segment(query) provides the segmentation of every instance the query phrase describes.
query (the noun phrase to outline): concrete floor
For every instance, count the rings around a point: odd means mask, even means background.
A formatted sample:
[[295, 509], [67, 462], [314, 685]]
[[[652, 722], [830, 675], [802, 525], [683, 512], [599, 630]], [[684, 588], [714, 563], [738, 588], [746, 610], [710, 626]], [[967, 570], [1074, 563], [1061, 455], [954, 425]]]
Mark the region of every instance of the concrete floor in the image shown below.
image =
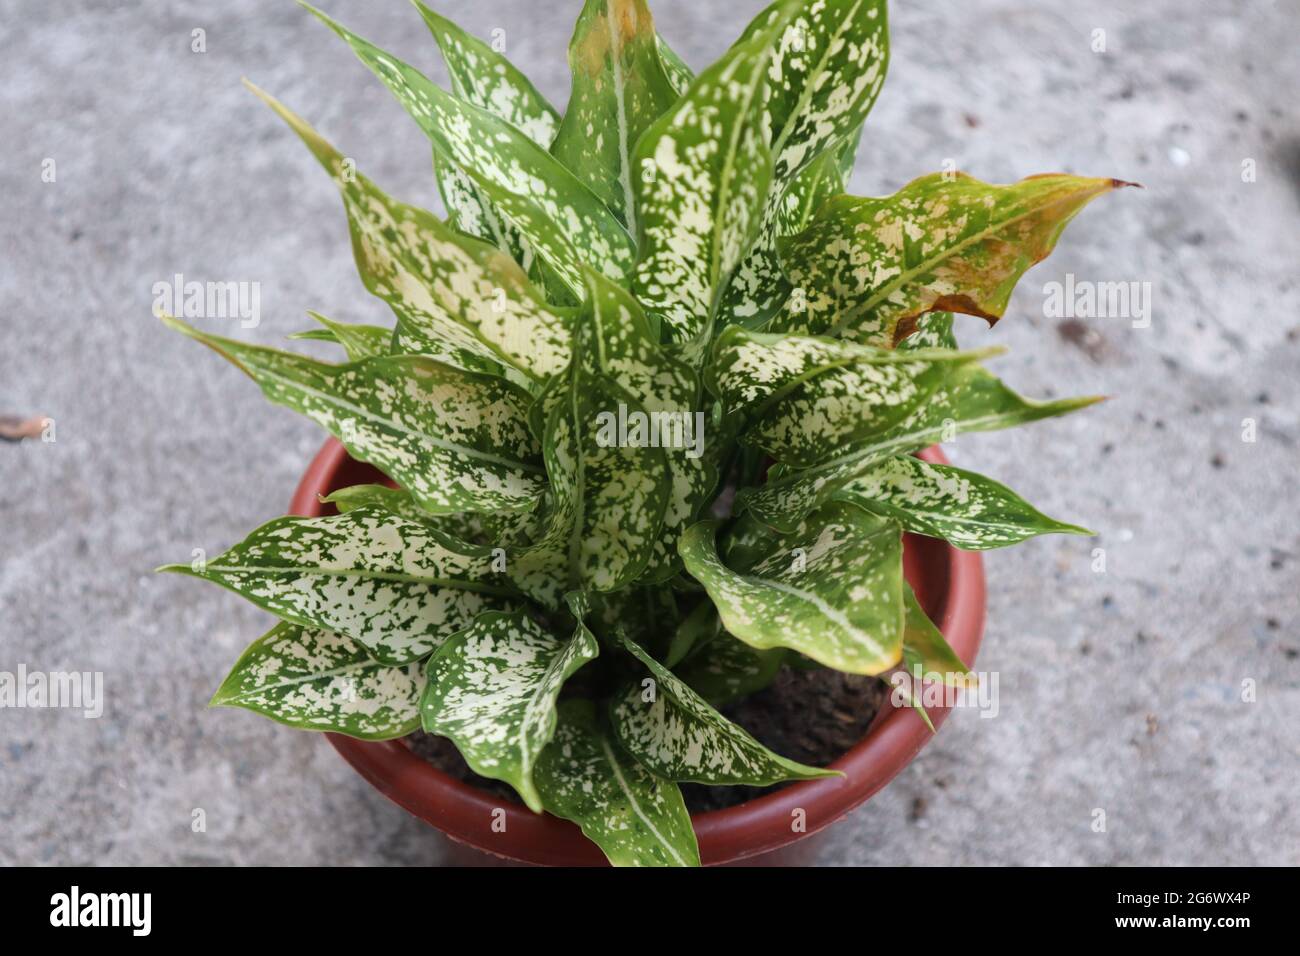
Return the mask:
[[[1098, 528], [1101, 539], [1049, 538], [988, 556], [989, 616], [980, 669], [1000, 672], [999, 717], [959, 710], [934, 742], [891, 786], [836, 827], [820, 849], [824, 864], [1294, 864], [1300, 861], [1296, 728], [1300, 721], [1300, 522], [1297, 511], [1300, 326], [1294, 307], [1300, 258], [1300, 59], [1295, 56], [1300, 4], [1277, 2], [918, 0], [893, 5], [893, 67], [862, 144], [853, 191], [882, 194], [948, 161], [988, 181], [1059, 170], [1140, 180], [1146, 187], [1105, 198], [1074, 222], [1055, 256], [1028, 275], [995, 332], [965, 322], [964, 343], [1009, 345], [997, 371], [1030, 396], [1106, 393], [1115, 400], [1069, 419], [954, 442], [952, 459], [1005, 480], [1052, 515]], [[309, 422], [269, 405], [241, 374], [151, 319], [152, 285], [173, 275], [261, 282], [262, 325], [233, 333], [270, 344], [307, 325], [307, 307], [356, 322], [388, 317], [356, 280], [337, 196], [299, 142], [238, 83], [246, 75], [307, 116], [395, 196], [437, 207], [425, 140], [396, 103], [335, 38], [290, 1], [161, 4], [0, 0], [0, 241], [0, 413], [53, 417], [56, 441], [0, 445], [0, 669], [103, 671], [107, 705], [98, 721], [64, 710], [0, 710], [0, 863], [437, 864], [445, 852], [435, 834], [375, 793], [318, 738], [204, 704], [243, 646], [267, 627], [267, 616], [223, 591], [150, 570], [202, 548], [213, 554], [282, 509], [322, 435]], [[557, 104], [568, 96], [564, 49], [577, 2], [441, 0], [436, 6], [482, 37], [503, 26], [511, 56]], [[1117, 317], [1068, 322], [1044, 316], [1044, 284], [1065, 278], [1150, 282], [1153, 308], [1148, 329]], [[722, 52], [760, 3], [655, 0], [661, 30], [696, 67]], [[327, 8], [362, 33], [442, 77], [431, 40], [407, 3], [331, 0]], [[190, 52], [193, 28], [206, 29], [207, 53]], [[41, 181], [44, 159], [56, 160], [56, 182]], [[1093, 571], [1093, 547], [1105, 548], [1105, 573]], [[206, 833], [191, 830], [195, 808], [206, 812]]]

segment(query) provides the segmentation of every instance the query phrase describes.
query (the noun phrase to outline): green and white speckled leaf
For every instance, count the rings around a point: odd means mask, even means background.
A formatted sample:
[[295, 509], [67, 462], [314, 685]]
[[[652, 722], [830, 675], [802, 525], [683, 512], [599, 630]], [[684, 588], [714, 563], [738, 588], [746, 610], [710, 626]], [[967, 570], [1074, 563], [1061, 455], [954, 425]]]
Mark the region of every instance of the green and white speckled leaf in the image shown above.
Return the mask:
[[704, 378], [711, 392], [721, 398], [728, 410], [760, 413], [795, 388], [824, 374], [845, 367], [867, 364], [907, 368], [913, 362], [940, 361], [952, 357], [941, 352], [900, 354], [896, 351], [873, 348], [822, 337], [768, 334], [733, 326], [724, 330], [715, 341]]
[[[840, 168], [856, 148], [856, 136], [880, 92], [887, 70], [889, 51], [886, 0], [817, 0], [803, 3], [781, 31], [770, 70], [771, 93], [767, 101], [773, 138], [774, 185], [767, 199], [759, 238], [727, 288], [721, 311], [727, 320], [758, 328], [776, 314], [790, 289], [782, 270], [777, 249], [777, 236], [788, 234], [786, 202], [808, 202], [809, 182], [795, 188], [801, 174], [852, 140], [848, 157], [834, 156], [833, 163]], [[778, 1], [753, 20], [741, 40], [787, 14]], [[811, 197], [819, 206], [825, 196]]]
[[[453, 93], [462, 100], [501, 118], [543, 148], [549, 147], [559, 126], [559, 115], [527, 78], [502, 55], [449, 20], [430, 10], [417, 0], [416, 6], [437, 42], [447, 66]], [[435, 149], [435, 172], [451, 224], [460, 231], [481, 239], [510, 254], [526, 271], [532, 265], [533, 253], [526, 240], [465, 173], [451, 162], [439, 161]]]
[[212, 699], [210, 706], [238, 707], [259, 713], [283, 724], [299, 729], [333, 732], [368, 740], [384, 740], [405, 736], [419, 727], [419, 700], [425, 684], [424, 667], [420, 661], [399, 668], [376, 662], [362, 646], [342, 634], [282, 622], [247, 648]]
[[715, 540], [716, 522], [701, 522], [687, 531], [680, 545], [688, 572], [706, 588], [720, 615], [726, 631], [755, 648], [787, 647], [839, 671], [876, 675], [895, 665], [901, 657], [904, 612], [900, 529], [897, 524], [841, 502], [832, 502], [800, 523], [790, 534], [773, 534], [748, 567], [734, 570], [720, 561]]
[[347, 166], [345, 158], [301, 119], [267, 95], [255, 90], [298, 134], [339, 186], [348, 215], [358, 268], [368, 289], [389, 302], [403, 322], [399, 342], [408, 333], [414, 334], [421, 353], [432, 347], [436, 358], [451, 354], [462, 367], [490, 371], [502, 365], [520, 370], [528, 380], [540, 381], [560, 372], [568, 363], [571, 314], [548, 304], [516, 262], [496, 247], [456, 232], [427, 211], [393, 201], [364, 176]]
[[804, 469], [773, 468], [763, 486], [741, 489], [736, 498], [736, 511], [750, 510], [765, 523], [780, 529], [791, 529], [807, 514], [832, 497], [834, 493], [878, 463], [897, 454], [909, 454], [939, 442], [950, 441], [961, 433], [997, 430], [1073, 412], [1102, 400], [1094, 396], [1041, 402], [1023, 398], [978, 364], [961, 365], [931, 393], [927, 402], [900, 423], [884, 433], [843, 449], [832, 457]]
[[767, 68], [772, 56], [771, 38], [779, 28], [778, 23], [738, 45], [696, 79], [683, 97], [643, 135], [635, 150], [639, 173], [634, 183], [640, 252], [633, 284], [638, 300], [665, 322], [677, 340], [688, 343], [707, 337], [723, 286], [747, 251], [758, 229], [771, 177], [772, 161], [764, 106]]
[[978, 680], [977, 675], [969, 671], [966, 664], [961, 660], [921, 607], [910, 586], [905, 583], [905, 599], [906, 611], [903, 644], [903, 661], [909, 672], [919, 668], [923, 675], [941, 675], [943, 683], [956, 687], [973, 686]]
[[569, 641], [558, 640], [523, 611], [509, 614], [491, 612], [480, 615], [470, 627], [450, 638], [428, 661], [428, 684], [419, 707], [425, 731], [451, 738], [474, 772], [511, 784], [531, 810], [540, 813], [544, 806], [531, 778], [538, 756], [554, 734], [557, 720], [556, 703], [565, 680], [600, 652], [594, 636], [580, 623]]
[[991, 185], [962, 174], [933, 174], [914, 181], [892, 196], [879, 198], [836, 197], [822, 207], [804, 232], [780, 243], [782, 261], [792, 284], [804, 291], [801, 311], [786, 310], [768, 329], [772, 331], [836, 335], [887, 348], [912, 331], [918, 317], [934, 309], [974, 314], [994, 323], [1003, 313], [1016, 283], [1027, 269], [1050, 253], [1066, 224], [1093, 198], [1127, 184], [1108, 178], [1095, 179], [1064, 175], [1035, 176], [1010, 185]]
[[788, 236], [804, 230], [818, 210], [831, 198], [846, 192], [862, 130], [858, 129], [841, 143], [828, 149], [797, 174], [781, 196], [775, 212], [776, 220], [773, 232], [775, 236]]
[[709, 372], [710, 386], [731, 409], [744, 409], [752, 422], [741, 438], [781, 462], [801, 467], [824, 460], [848, 444], [887, 431], [923, 406], [932, 392], [962, 365], [996, 353], [992, 350], [965, 352], [947, 350], [898, 352], [822, 338], [754, 333], [732, 325], [717, 339]]
[[337, 322], [313, 311], [307, 312], [324, 327], [293, 334], [289, 338], [297, 340], [312, 340], [333, 342], [343, 347], [350, 363], [369, 358], [393, 354], [393, 329], [387, 327]]
[[773, 151], [777, 181], [781, 184], [861, 127], [883, 86], [888, 64], [889, 51], [886, 0], [802, 0], [791, 15], [788, 3], [778, 0], [753, 19], [739, 40], [737, 46], [783, 22], [773, 42], [775, 48], [769, 69], [771, 89], [767, 104], [773, 135]]
[[465, 543], [506, 547], [528, 538], [536, 529], [537, 515], [532, 512], [454, 513], [436, 514], [423, 510], [407, 490], [376, 484], [348, 486], [322, 498], [322, 502], [334, 505], [341, 514], [363, 507], [377, 507], [409, 520], [423, 522], [444, 535]]
[[[344, 514], [362, 508], [378, 508], [411, 521], [426, 522], [444, 519], [459, 519], [460, 515], [445, 514], [435, 515], [422, 509], [407, 490], [380, 484], [361, 484], [342, 488], [320, 498], [322, 503], [335, 505], [339, 513]], [[467, 542], [473, 542], [472, 538], [453, 535]]]
[[656, 775], [671, 780], [719, 785], [769, 785], [787, 780], [810, 779], [832, 776], [834, 772], [803, 765], [774, 753], [733, 722], [727, 719], [689, 686], [625, 636], [620, 637], [621, 645], [641, 662], [652, 675], [648, 682], [637, 679], [613, 697], [610, 706], [611, 723], [618, 741], [643, 766]]
[[421, 356], [392, 356], [335, 366], [289, 353], [207, 334], [166, 316], [163, 322], [214, 349], [251, 376], [271, 401], [307, 415], [340, 440], [354, 458], [371, 463], [408, 490], [427, 511], [446, 513], [466, 511], [528, 511], [535, 507], [543, 493], [544, 477], [538, 446], [527, 427], [525, 394], [503, 380], [466, 372]]
[[599, 720], [591, 701], [572, 698], [559, 704], [559, 720], [554, 738], [542, 754], [534, 771], [534, 781], [547, 812], [577, 823], [588, 838], [598, 845], [614, 866], [700, 866], [699, 852], [690, 819], [677, 784], [656, 778], [624, 752]]
[[572, 428], [564, 426], [564, 409], [555, 407], [544, 431], [544, 459], [549, 481], [537, 519], [540, 530], [532, 542], [511, 552], [506, 573], [517, 588], [534, 601], [551, 610], [560, 609], [564, 593], [580, 583], [573, 554], [580, 543], [574, 530], [579, 520], [579, 456]]
[[836, 497], [883, 516], [898, 520], [905, 530], [942, 539], [962, 550], [983, 550], [1015, 544], [1037, 535], [1053, 533], [1092, 534], [1087, 529], [1057, 521], [1042, 514], [1009, 488], [989, 478], [951, 466], [929, 463], [908, 455], [893, 456], [868, 470], [837, 492]]
[[[655, 341], [648, 321], [635, 299], [621, 288], [589, 272], [586, 316], [593, 341], [585, 354], [594, 372], [626, 392], [658, 428], [670, 482], [660, 530], [643, 574], [650, 581], [664, 581], [681, 569], [675, 542], [687, 525], [695, 520], [718, 481], [718, 460], [709, 443], [722, 437], [708, 434], [708, 416], [698, 420], [696, 413], [703, 411], [699, 378], [695, 369]], [[694, 435], [697, 420], [706, 422], [699, 435]], [[698, 445], [686, 441], [697, 436]]]
[[679, 98], [661, 57], [651, 13], [644, 0], [585, 0], [567, 51], [573, 82], [568, 105], [550, 152], [584, 183], [635, 233], [633, 182], [638, 174], [632, 153], [641, 135]]
[[596, 438], [598, 413], [617, 410], [620, 401], [627, 402], [630, 397], [597, 378], [575, 375], [564, 405], [557, 410], [546, 440], [577, 449], [576, 468], [564, 476], [551, 475], [552, 485], [562, 481], [571, 484], [577, 505], [567, 541], [571, 587], [588, 586], [602, 592], [626, 586], [642, 575], [660, 540], [671, 485], [664, 448], [619, 446], [601, 447]]
[[694, 72], [676, 52], [671, 49], [661, 36], [657, 36], [657, 43], [659, 55], [671, 86], [679, 98], [685, 93], [694, 79]]
[[769, 685], [778, 673], [790, 652], [784, 648], [757, 649], [723, 632], [699, 647], [674, 670], [678, 677], [716, 708], [723, 708]]
[[163, 570], [180, 572], [224, 586], [283, 619], [307, 627], [337, 631], [359, 642], [382, 664], [403, 665], [426, 655], [483, 611], [508, 605], [513, 592], [493, 568], [493, 556], [488, 548], [468, 546], [420, 524], [376, 508], [360, 508], [338, 516], [311, 518], [284, 517], [266, 523], [224, 554], [197, 565], [167, 565]]
[[535, 253], [551, 266], [575, 295], [582, 294], [581, 269], [585, 263], [614, 281], [627, 281], [636, 253], [630, 235], [598, 197], [532, 139], [498, 116], [467, 103], [439, 88], [414, 68], [366, 41], [315, 9], [307, 7], [350, 45], [356, 54], [386, 84], [430, 139], [439, 158], [456, 165], [523, 235]]
[[453, 92], [465, 102], [496, 115], [542, 147], [550, 147], [560, 125], [560, 115], [524, 74], [488, 44], [469, 34], [453, 22], [415, 0], [416, 7], [436, 41], [446, 63]]
[[[690, 449], [653, 444], [651, 414], [670, 412], [693, 414], [700, 390], [695, 372], [652, 339], [646, 318], [631, 295], [589, 270], [585, 300], [575, 325], [574, 360], [563, 385], [547, 390], [533, 409], [545, 417], [544, 439], [549, 485], [543, 538], [511, 564], [516, 582], [533, 597], [552, 607], [565, 589], [588, 587], [607, 592], [625, 586], [645, 575], [660, 581], [676, 571], [672, 545], [683, 526], [695, 516], [716, 481], [716, 461], [707, 456], [689, 457]], [[629, 426], [624, 437], [613, 426], [638, 414], [646, 419], [640, 432]]]

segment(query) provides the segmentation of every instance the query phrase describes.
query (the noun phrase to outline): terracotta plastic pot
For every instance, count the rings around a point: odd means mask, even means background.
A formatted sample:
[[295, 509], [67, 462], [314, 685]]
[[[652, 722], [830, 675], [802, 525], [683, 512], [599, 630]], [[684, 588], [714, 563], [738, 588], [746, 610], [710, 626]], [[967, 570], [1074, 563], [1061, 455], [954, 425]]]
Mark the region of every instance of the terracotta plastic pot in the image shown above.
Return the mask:
[[[929, 741], [932, 735], [913, 710], [884, 706], [860, 742], [831, 765], [845, 776], [796, 783], [738, 806], [694, 815], [692, 819], [705, 865], [748, 863], [771, 865], [799, 862], [814, 845], [808, 838], [832, 824], [884, 787]], [[350, 765], [389, 799], [442, 832], [458, 847], [469, 846], [484, 853], [460, 852], [460, 863], [516, 862], [564, 866], [605, 864], [604, 856], [573, 823], [541, 814], [477, 789], [438, 770], [399, 741], [369, 742], [330, 733], [329, 741]], [[907, 535], [904, 550], [905, 574], [921, 603], [963, 661], [973, 667], [985, 620], [985, 585], [980, 554], [959, 551], [937, 540]], [[294, 515], [317, 516], [335, 511], [317, 498], [344, 487], [383, 480], [374, 467], [352, 460], [339, 442], [330, 438], [309, 466], [289, 506]], [[947, 461], [936, 446], [920, 454], [927, 462]], [[929, 710], [936, 729], [946, 717], [946, 707]]]

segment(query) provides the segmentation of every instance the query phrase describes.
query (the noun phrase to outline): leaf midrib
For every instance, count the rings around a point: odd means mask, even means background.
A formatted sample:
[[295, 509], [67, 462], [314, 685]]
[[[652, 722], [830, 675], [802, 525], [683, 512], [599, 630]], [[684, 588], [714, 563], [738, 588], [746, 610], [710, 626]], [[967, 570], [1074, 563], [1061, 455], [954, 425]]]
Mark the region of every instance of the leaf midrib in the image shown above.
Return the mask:
[[631, 163], [626, 104], [624, 98], [625, 84], [621, 59], [623, 48], [618, 32], [613, 22], [613, 17], [608, 0], [604, 5], [604, 16], [609, 45], [615, 95], [619, 158], [619, 181], [624, 197], [626, 228], [631, 237], [636, 235], [635, 206], [631, 183]]
[[599, 740], [603, 755], [610, 767], [617, 786], [624, 795], [635, 815], [651, 832], [654, 837], [668, 852], [679, 866], [689, 866], [688, 862], [680, 855], [676, 849], [663, 835], [642, 808], [627, 782], [617, 761], [617, 757], [604, 735], [600, 735]]
[[300, 678], [259, 685], [246, 691], [242, 690], [228, 697], [221, 698], [217, 703], [225, 703], [235, 701], [245, 701], [260, 695], [277, 690], [341, 676], [357, 671], [382, 670], [405, 670], [405, 668], [389, 666], [368, 658], [363, 660], [317, 672], [304, 673]]
[[[378, 572], [365, 569], [331, 569], [319, 566], [239, 565], [223, 565], [207, 563], [203, 572], [196, 572], [196, 576], [207, 576], [209, 572], [254, 573], [265, 574], [291, 574], [326, 577], [352, 577], [397, 583], [411, 583], [439, 587], [473, 591], [501, 596], [515, 596], [513, 590], [477, 582], [432, 576], [413, 575], [396, 572]], [[181, 569], [190, 567], [182, 564], [176, 568]]]
[[[959, 526], [963, 528], [985, 528], [1004, 531], [1018, 531], [1034, 527], [1036, 524], [1007, 522], [1003, 520], [982, 520], [978, 518], [903, 506], [894, 503], [893, 499], [877, 497], [855, 490], [850, 486], [841, 490], [838, 494], [859, 500], [868, 506], [874, 504], [895, 509], [900, 512], [929, 520], [931, 524], [938, 526], [945, 524]], [[1058, 528], [1074, 526], [1058, 521], [1035, 511], [1030, 517], [1039, 526]]]
[[821, 616], [837, 626], [848, 635], [859, 637], [869, 651], [878, 657], [885, 656], [884, 648], [876, 638], [854, 625], [842, 611], [833, 607], [818, 595], [800, 588], [779, 581], [748, 575], [741, 575], [745, 580], [760, 587], [769, 587], [794, 597], [813, 607]]

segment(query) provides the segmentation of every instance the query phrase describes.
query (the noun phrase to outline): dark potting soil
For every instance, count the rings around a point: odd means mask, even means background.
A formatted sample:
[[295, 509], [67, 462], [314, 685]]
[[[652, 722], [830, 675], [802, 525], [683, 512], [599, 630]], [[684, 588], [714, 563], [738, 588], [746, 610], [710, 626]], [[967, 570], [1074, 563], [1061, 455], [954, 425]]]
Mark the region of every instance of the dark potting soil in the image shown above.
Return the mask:
[[[784, 668], [769, 687], [722, 711], [775, 753], [812, 766], [826, 766], [859, 742], [887, 697], [889, 688], [877, 678], [845, 674], [826, 669], [800, 670]], [[449, 775], [510, 802], [520, 803], [511, 786], [473, 773], [450, 740], [417, 731], [406, 739], [413, 751]], [[700, 812], [733, 806], [782, 787], [681, 785], [688, 810]]]

